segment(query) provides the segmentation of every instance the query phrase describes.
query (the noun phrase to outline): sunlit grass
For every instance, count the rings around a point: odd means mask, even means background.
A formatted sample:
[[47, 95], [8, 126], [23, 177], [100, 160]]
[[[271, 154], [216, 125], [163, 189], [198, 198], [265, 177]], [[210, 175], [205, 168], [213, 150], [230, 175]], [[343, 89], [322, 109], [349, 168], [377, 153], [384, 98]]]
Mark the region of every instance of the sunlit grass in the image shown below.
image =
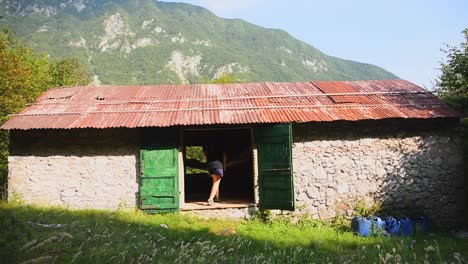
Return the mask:
[[148, 215], [138, 211], [119, 211], [113, 212], [94, 210], [68, 210], [60, 208], [44, 208], [2, 203], [0, 207], [0, 259], [2, 263], [166, 263], [401, 263], [428, 262], [466, 263], [468, 248], [467, 241], [441, 234], [433, 235], [423, 235], [407, 238], [394, 238], [380, 237], [364, 238], [356, 236], [350, 232], [316, 220], [306, 219], [294, 224], [285, 219], [276, 220], [267, 222], [258, 220], [222, 220], [214, 219], [206, 220], [182, 214]]

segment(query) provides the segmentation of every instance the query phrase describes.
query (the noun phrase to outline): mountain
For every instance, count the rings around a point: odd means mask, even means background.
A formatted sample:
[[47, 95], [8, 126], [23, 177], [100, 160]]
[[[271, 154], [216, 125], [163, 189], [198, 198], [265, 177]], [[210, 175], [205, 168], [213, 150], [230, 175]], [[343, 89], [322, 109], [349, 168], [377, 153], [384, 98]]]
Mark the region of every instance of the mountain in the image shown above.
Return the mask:
[[204, 8], [182, 3], [170, 3], [148, 0], [0, 0], [0, 26], [8, 26], [20, 37], [24, 39], [37, 51], [47, 53], [51, 58], [76, 57], [92, 72], [96, 83], [111, 84], [157, 84], [198, 83], [218, 77], [224, 73], [234, 73], [242, 79], [249, 81], [289, 81], [382, 79], [397, 78], [396, 76], [376, 66], [337, 58], [325, 54], [308, 44], [296, 39], [283, 30], [263, 28], [239, 19], [223, 19]]

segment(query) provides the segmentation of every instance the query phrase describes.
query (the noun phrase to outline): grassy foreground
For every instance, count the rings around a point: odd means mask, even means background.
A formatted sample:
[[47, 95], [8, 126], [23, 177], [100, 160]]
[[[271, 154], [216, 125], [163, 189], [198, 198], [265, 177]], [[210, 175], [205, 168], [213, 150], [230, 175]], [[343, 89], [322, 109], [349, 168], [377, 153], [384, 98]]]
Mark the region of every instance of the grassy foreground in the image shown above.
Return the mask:
[[265, 223], [259, 220], [242, 221], [224, 220], [206, 220], [183, 214], [147, 215], [140, 212], [128, 211], [69, 210], [58, 208], [42, 208], [10, 203], [0, 203], [0, 262], [5, 263], [184, 263], [403, 263], [465, 263], [468, 259], [468, 240], [457, 239], [445, 234], [420, 235], [409, 238], [390, 238], [384, 237], [362, 238], [340, 228], [334, 228], [322, 222], [306, 219], [294, 224], [279, 220]]

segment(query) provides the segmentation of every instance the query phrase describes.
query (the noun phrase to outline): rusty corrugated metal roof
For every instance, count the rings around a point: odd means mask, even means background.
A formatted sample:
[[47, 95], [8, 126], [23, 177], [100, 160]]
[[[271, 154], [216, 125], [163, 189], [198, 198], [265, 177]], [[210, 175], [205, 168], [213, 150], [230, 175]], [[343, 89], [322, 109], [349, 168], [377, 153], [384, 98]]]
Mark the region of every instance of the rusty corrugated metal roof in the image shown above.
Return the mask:
[[405, 80], [379, 80], [375, 81], [359, 81], [267, 83], [184, 85], [79, 87], [70, 87], [50, 90], [41, 95], [36, 102], [3, 124], [2, 129], [49, 129], [139, 127], [161, 127], [185, 125], [239, 124], [297, 122], [316, 122], [342, 120], [350, 121], [395, 118], [435, 118], [460, 117], [461, 113], [451, 108], [441, 101], [433, 94]]

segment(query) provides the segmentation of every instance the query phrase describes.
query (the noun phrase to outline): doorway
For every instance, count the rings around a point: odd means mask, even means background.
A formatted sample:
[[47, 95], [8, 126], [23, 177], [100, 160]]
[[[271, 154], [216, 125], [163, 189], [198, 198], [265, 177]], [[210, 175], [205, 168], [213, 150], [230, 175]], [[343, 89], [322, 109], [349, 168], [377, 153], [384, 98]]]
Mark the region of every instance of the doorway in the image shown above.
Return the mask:
[[227, 159], [224, 174], [220, 186], [220, 201], [216, 207], [233, 207], [236, 205], [254, 203], [254, 174], [253, 159], [252, 136], [252, 129], [248, 128], [231, 129], [184, 129], [183, 134], [184, 183], [185, 197], [185, 204], [189, 205], [205, 205], [211, 188], [212, 180], [206, 169], [206, 159], [203, 153], [203, 148], [210, 147], [215, 147], [226, 152]]

